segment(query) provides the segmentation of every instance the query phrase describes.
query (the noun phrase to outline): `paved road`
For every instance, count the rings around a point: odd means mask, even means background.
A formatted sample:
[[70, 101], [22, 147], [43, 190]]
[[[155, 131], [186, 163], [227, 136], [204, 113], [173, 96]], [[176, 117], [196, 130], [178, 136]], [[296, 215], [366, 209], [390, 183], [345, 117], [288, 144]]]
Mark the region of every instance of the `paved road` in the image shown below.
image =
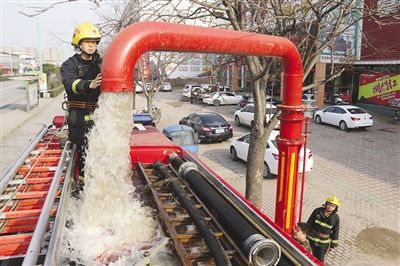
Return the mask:
[[[374, 126], [366, 130], [355, 130], [348, 132], [341, 131], [334, 127], [327, 125], [317, 125], [311, 121], [308, 147], [312, 150], [314, 158], [314, 170], [307, 174], [305, 180], [305, 193], [302, 220], [307, 220], [314, 208], [321, 206], [329, 195], [336, 195], [343, 201], [339, 211], [341, 222], [340, 240], [339, 247], [326, 257], [326, 265], [400, 265], [400, 214], [400, 126], [393, 125], [390, 118], [374, 114]], [[199, 156], [219, 174], [244, 194], [245, 188], [246, 162], [233, 162], [229, 156], [229, 142], [222, 143], [200, 145]], [[218, 107], [201, 105], [193, 105], [179, 101], [180, 95], [179, 91], [171, 93], [162, 93], [157, 96], [159, 105], [162, 110], [162, 119], [160, 123], [160, 128], [170, 124], [178, 122], [180, 118], [194, 111], [209, 110], [221, 113], [224, 117], [234, 125], [233, 114], [235, 107], [231, 106]], [[263, 180], [263, 211], [273, 219], [276, 193], [276, 180]], [[249, 129], [234, 126], [234, 136], [238, 136], [249, 131]]]
[[[389, 117], [383, 117], [374, 114], [374, 126], [367, 130], [357, 130], [349, 132], [343, 132], [332, 126], [311, 124], [308, 142], [314, 157], [314, 170], [306, 175], [303, 220], [306, 220], [314, 208], [321, 206], [328, 195], [335, 194], [343, 201], [339, 211], [342, 222], [339, 247], [327, 256], [326, 265], [400, 265], [400, 218], [399, 214], [400, 183], [399, 179], [400, 167], [400, 126], [392, 125]], [[16, 158], [42, 123], [49, 124], [54, 115], [62, 114], [61, 105], [62, 95], [55, 99], [41, 99], [39, 107], [29, 114], [25, 113], [23, 123], [15, 127], [11, 133], [2, 138], [0, 145], [2, 167]], [[233, 162], [228, 155], [229, 142], [200, 145], [200, 157], [220, 175], [242, 192], [244, 191], [246, 164], [242, 162]], [[209, 110], [219, 112], [233, 124], [233, 106], [211, 107], [179, 101], [180, 92], [164, 93], [157, 94], [155, 103], [163, 110], [159, 128], [178, 122], [180, 118], [194, 111]], [[276, 180], [263, 180], [263, 211], [273, 219], [276, 193]], [[249, 131], [249, 128], [239, 128], [234, 126], [234, 137]], [[139, 111], [145, 105], [145, 98], [138, 94], [137, 106]], [[2, 117], [5, 121], [17, 123], [14, 117]]]
[[26, 94], [25, 89], [26, 88], [22, 87], [21, 81], [13, 80], [8, 81], [0, 82], [0, 109], [1, 114], [12, 111], [18, 109], [25, 111], [26, 109]]

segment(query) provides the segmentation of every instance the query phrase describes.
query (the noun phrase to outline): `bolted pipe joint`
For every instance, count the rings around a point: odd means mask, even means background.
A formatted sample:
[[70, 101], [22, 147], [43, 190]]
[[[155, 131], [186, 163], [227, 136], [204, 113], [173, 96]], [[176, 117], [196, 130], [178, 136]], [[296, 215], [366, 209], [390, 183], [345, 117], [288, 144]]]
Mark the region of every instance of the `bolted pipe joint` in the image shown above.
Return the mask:
[[179, 158], [180, 158], [179, 155], [174, 152], [171, 152], [168, 156], [170, 161], [171, 160], [172, 160], [178, 157]]
[[183, 176], [182, 177], [186, 176], [186, 173], [192, 170], [198, 171], [198, 167], [195, 163], [191, 162], [184, 162], [179, 168], [179, 176]]
[[[194, 170], [198, 171], [198, 167], [195, 163], [191, 162], [184, 162], [182, 161], [184, 163], [181, 163], [178, 169], [179, 176], [184, 177], [188, 171], [193, 170]], [[181, 161], [181, 157], [180, 159], [179, 155], [174, 152], [173, 152], [169, 154], [169, 159], [170, 161], [177, 160]]]
[[280, 259], [281, 255], [281, 250], [278, 244], [274, 240], [270, 239], [266, 239], [263, 235], [259, 234], [253, 234], [246, 239], [243, 244], [244, 249], [246, 250], [246, 254], [248, 254], [248, 258], [252, 265], [259, 266], [264, 266], [277, 265]]

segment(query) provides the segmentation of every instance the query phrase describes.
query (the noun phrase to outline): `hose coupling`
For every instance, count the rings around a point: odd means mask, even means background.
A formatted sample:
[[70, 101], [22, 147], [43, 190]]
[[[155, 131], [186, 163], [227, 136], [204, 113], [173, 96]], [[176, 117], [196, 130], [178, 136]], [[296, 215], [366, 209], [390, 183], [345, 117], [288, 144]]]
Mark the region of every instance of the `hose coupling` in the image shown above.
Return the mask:
[[274, 240], [265, 238], [262, 234], [253, 234], [244, 241], [243, 246], [245, 250], [249, 260], [252, 265], [259, 266], [264, 266], [277, 265], [280, 259], [281, 255], [281, 250], [278, 244]]
[[179, 168], [179, 175], [180, 177], [184, 177], [188, 171], [193, 170], [194, 170], [198, 171], [198, 167], [195, 163], [191, 162], [184, 162]]

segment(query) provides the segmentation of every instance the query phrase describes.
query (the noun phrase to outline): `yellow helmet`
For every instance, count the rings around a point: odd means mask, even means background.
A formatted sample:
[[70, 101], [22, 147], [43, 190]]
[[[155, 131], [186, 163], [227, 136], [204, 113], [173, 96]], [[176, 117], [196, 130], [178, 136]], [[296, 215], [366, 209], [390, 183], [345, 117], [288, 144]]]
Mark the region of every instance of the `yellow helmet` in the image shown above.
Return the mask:
[[71, 44], [74, 46], [78, 46], [83, 39], [92, 39], [97, 41], [97, 43], [100, 41], [101, 37], [99, 29], [91, 23], [87, 22], [85, 22], [80, 24], [75, 28]]
[[327, 198], [326, 201], [327, 202], [334, 204], [339, 207], [340, 205], [340, 200], [335, 196], [331, 196]]

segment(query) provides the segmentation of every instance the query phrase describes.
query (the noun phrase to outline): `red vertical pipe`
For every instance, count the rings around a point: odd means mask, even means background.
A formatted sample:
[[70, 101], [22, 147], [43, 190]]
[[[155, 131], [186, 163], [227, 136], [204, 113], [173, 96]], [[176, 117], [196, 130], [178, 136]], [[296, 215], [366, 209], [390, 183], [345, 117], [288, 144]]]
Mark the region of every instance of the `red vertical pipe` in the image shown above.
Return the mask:
[[[276, 223], [289, 233], [292, 227], [288, 230], [287, 223], [293, 224], [296, 198], [298, 156], [302, 141], [301, 131], [302, 127], [301, 91], [302, 85], [302, 68], [300, 56], [294, 44], [282, 37], [235, 31], [176, 24], [159, 22], [140, 22], [131, 25], [120, 32], [111, 43], [103, 59], [102, 70], [102, 78], [101, 91], [106, 92], [120, 92], [133, 90], [133, 70], [139, 56], [148, 51], [170, 51], [204, 53], [214, 53], [272, 57], [279, 57], [283, 59], [284, 72], [283, 85], [283, 98], [280, 135], [278, 142], [279, 154], [278, 190], [276, 205]], [[285, 215], [289, 211], [291, 215]], [[282, 160], [284, 164], [281, 168]], [[289, 160], [284, 159], [288, 156]]]
[[308, 159], [307, 156], [307, 142], [308, 132], [309, 118], [307, 117], [305, 117], [305, 121], [304, 125], [305, 127], [304, 132], [305, 140], [304, 138], [303, 155], [303, 167], [301, 185], [300, 197], [299, 212], [299, 217], [298, 222], [300, 222], [302, 221], [303, 199], [304, 193], [305, 175], [306, 163]]

